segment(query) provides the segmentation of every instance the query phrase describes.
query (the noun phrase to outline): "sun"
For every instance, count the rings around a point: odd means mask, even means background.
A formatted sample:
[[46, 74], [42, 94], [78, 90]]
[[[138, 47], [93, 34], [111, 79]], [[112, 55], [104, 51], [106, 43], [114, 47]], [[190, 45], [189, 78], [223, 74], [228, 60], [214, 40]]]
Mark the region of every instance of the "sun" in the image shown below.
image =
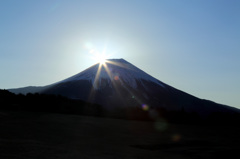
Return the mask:
[[109, 56], [110, 55], [108, 55], [104, 52], [100, 52], [96, 50], [92, 49], [88, 52], [91, 54], [91, 58], [98, 63], [102, 64], [101, 65], [105, 64], [107, 58], [108, 60]]
[[86, 43], [86, 46], [85, 46], [88, 51], [88, 54], [91, 59], [95, 62], [100, 64], [100, 66], [104, 65], [109, 62], [108, 61], [107, 59], [109, 59], [112, 55], [113, 54], [111, 50], [110, 52], [107, 46], [109, 45], [105, 44], [104, 46], [98, 47], [95, 46], [91, 43]]
[[103, 58], [102, 57], [99, 61], [100, 64], [104, 64], [106, 61], [107, 60]]
[[98, 54], [95, 54], [93, 58], [94, 58], [96, 62], [102, 64], [100, 65], [105, 64], [107, 57], [106, 55], [101, 53], [96, 53]]
[[99, 55], [95, 55], [97, 56], [95, 57], [97, 62], [101, 64], [104, 64], [106, 61], [107, 56], [106, 58], [106, 56], [102, 54], [97, 54]]

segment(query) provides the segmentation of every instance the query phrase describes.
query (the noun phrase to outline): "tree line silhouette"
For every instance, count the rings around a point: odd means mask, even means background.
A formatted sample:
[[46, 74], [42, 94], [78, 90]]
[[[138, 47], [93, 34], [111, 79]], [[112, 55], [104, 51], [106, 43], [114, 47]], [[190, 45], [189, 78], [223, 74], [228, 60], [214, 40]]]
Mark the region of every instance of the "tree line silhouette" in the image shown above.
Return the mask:
[[218, 113], [214, 113], [204, 118], [200, 116], [195, 112], [187, 112], [183, 109], [179, 111], [169, 111], [163, 108], [158, 108], [150, 109], [147, 111], [142, 109], [142, 107], [130, 107], [132, 106], [121, 108], [119, 107], [109, 110], [98, 104], [89, 103], [81, 100], [75, 100], [71, 99], [58, 95], [43, 94], [35, 93], [36, 94], [29, 93], [25, 95], [21, 94], [17, 94], [17, 95], [6, 90], [0, 90], [0, 110], [5, 111], [20, 111], [54, 113], [69, 114], [84, 115], [88, 115], [102, 117], [106, 117], [126, 119], [135, 120], [145, 120], [150, 121], [161, 120], [163, 119], [169, 122], [175, 123], [198, 124], [216, 124], [220, 125], [225, 124], [231, 125], [232, 124], [236, 124], [240, 122], [240, 117], [238, 113], [234, 114]]
[[0, 110], [19, 111], [41, 112], [55, 113], [72, 114], [94, 115], [101, 114], [97, 112], [100, 111], [101, 106], [99, 105], [86, 102], [79, 100], [74, 100], [58, 95], [54, 95], [44, 94], [34, 93], [36, 94], [29, 93], [25, 95], [21, 94], [17, 94], [17, 95], [6, 90], [0, 90]]

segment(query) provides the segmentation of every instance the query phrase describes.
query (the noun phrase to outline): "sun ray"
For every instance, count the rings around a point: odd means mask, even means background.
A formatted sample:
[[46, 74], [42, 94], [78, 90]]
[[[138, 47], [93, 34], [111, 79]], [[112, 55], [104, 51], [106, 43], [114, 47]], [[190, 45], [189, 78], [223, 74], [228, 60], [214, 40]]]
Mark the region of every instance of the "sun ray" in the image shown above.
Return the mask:
[[[104, 68], [111, 82], [113, 87], [117, 94], [117, 97], [118, 95], [123, 102], [124, 100], [124, 99], [121, 94], [119, 88], [119, 84], [124, 82], [119, 78], [119, 76], [112, 74], [111, 70], [109, 68], [110, 65], [114, 65], [122, 68], [129, 69], [129, 66], [126, 64], [121, 63], [116, 61], [108, 60], [107, 60], [110, 56], [109, 52], [108, 54], [107, 51], [107, 45], [105, 45], [103, 49], [100, 51], [95, 47], [92, 45], [88, 45], [89, 52], [91, 56], [91, 57], [94, 61], [98, 62], [98, 68], [95, 77], [93, 81], [93, 85], [90, 91], [89, 97], [89, 101], [95, 102], [93, 101], [96, 94], [97, 88], [98, 90], [101, 85], [99, 78], [100, 79], [102, 69]], [[121, 83], [117, 84], [117, 81]], [[126, 87], [127, 91], [130, 91], [127, 89]], [[129, 93], [132, 94], [132, 93], [133, 92]], [[109, 63], [109, 67], [108, 65]]]
[[99, 64], [97, 72], [94, 79], [93, 85], [90, 92], [89, 97], [88, 101], [89, 100], [90, 101], [94, 98], [95, 94], [95, 89], [94, 91], [95, 87], [97, 90], [98, 86], [97, 82], [98, 82], [102, 67], [102, 66], [103, 65]]
[[[98, 65], [98, 69], [96, 73], [92, 88], [91, 88], [88, 100], [90, 102], [94, 102], [94, 98], [96, 93], [96, 88], [97, 90], [100, 86], [99, 79], [100, 78], [102, 69], [104, 68], [108, 76], [111, 81], [113, 87], [117, 94], [117, 95], [123, 103], [121, 104], [124, 104], [124, 100], [125, 100], [119, 90], [119, 85], [115, 82], [118, 81], [121, 83], [123, 83], [123, 82], [119, 76], [114, 76], [109, 68], [108, 64], [112, 65], [111, 64], [125, 68], [127, 66], [122, 65], [118, 63], [107, 60], [106, 61], [106, 62], [101, 64], [100, 62]], [[139, 105], [141, 107], [145, 104], [130, 90], [126, 87], [123, 88], [126, 89]]]
[[105, 63], [107, 63], [117, 66], [127, 69], [130, 69], [131, 70], [129, 67], [119, 62], [107, 60], [105, 60]]
[[[108, 64], [113, 64], [113, 65], [128, 69], [130, 68], [128, 67], [127, 66], [123, 64], [118, 62], [114, 62], [112, 61], [106, 60], [105, 64], [103, 65], [105, 68], [110, 78], [112, 76], [110, 70], [109, 71], [107, 64], [110, 63]], [[121, 97], [123, 99], [119, 91], [118, 90], [117, 86], [114, 80], [113, 79], [113, 83], [112, 81], [114, 87], [117, 92], [120, 98]], [[135, 99], [137, 103], [141, 106], [145, 104], [140, 100], [141, 99], [137, 97], [133, 98]], [[126, 87], [124, 88], [132, 95], [130, 96], [135, 96], [135, 94], [130, 90]], [[118, 79], [122, 84], [123, 80], [122, 82], [121, 78], [118, 78]]]
[[[120, 93], [117, 85], [115, 81], [113, 76], [112, 76], [111, 72], [108, 67], [107, 64], [107, 62], [103, 64], [103, 66], [105, 69], [113, 85], [114, 89], [115, 89], [118, 96], [119, 98], [120, 96], [121, 101], [124, 101], [124, 98], [123, 98], [121, 93]], [[117, 79], [121, 82], [122, 82], [120, 78]]]
[[102, 66], [100, 63], [99, 66], [94, 80], [94, 83], [93, 83], [96, 87], [97, 88], [96, 82], [97, 83], [101, 72]]

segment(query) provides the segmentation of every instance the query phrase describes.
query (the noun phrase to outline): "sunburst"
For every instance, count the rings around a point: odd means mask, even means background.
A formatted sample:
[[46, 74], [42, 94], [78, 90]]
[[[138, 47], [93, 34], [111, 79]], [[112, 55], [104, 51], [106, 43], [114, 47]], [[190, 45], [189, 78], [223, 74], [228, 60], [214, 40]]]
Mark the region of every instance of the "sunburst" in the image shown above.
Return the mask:
[[[93, 86], [91, 89], [89, 96], [89, 101], [93, 101], [95, 97], [96, 89], [99, 89], [101, 86], [101, 80], [99, 80], [100, 78], [102, 69], [104, 69], [109, 77], [112, 81], [112, 84], [116, 92], [121, 99], [124, 100], [124, 99], [118, 89], [119, 89], [119, 87], [117, 83], [122, 83], [121, 78], [118, 76], [114, 76], [111, 71], [111, 70], [108, 65], [113, 65], [124, 68], [129, 69], [126, 65], [120, 62], [110, 60], [106, 60], [112, 55], [106, 53], [107, 48], [104, 48], [104, 50], [100, 52], [101, 51], [96, 50], [96, 48], [92, 47], [88, 49], [91, 56], [91, 59], [98, 63], [99, 63], [95, 77], [93, 82]], [[133, 95], [135, 95], [129, 89], [128, 91]], [[138, 102], [140, 103], [141, 102], [137, 100], [137, 102]]]

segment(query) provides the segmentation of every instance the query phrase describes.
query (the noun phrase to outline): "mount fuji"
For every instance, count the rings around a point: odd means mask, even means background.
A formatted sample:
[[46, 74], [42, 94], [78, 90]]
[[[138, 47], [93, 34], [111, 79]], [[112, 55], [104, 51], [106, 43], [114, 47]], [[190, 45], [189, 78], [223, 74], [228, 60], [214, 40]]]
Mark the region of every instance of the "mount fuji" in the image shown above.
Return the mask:
[[176, 111], [183, 110], [187, 112], [195, 112], [201, 115], [207, 115], [216, 112], [224, 112], [233, 113], [240, 112], [239, 109], [224, 105], [218, 104], [208, 100], [200, 99], [168, 85], [160, 81], [123, 59], [109, 59], [103, 64], [98, 63], [79, 73], [73, 76], [53, 84], [41, 87], [27, 87], [15, 89], [10, 89], [8, 90], [16, 94], [21, 93], [25, 94], [28, 93], [37, 93], [61, 95], [73, 99], [82, 100], [101, 105], [107, 109], [112, 109], [119, 108], [148, 106], [150, 108], [162, 108], [167, 110]]

